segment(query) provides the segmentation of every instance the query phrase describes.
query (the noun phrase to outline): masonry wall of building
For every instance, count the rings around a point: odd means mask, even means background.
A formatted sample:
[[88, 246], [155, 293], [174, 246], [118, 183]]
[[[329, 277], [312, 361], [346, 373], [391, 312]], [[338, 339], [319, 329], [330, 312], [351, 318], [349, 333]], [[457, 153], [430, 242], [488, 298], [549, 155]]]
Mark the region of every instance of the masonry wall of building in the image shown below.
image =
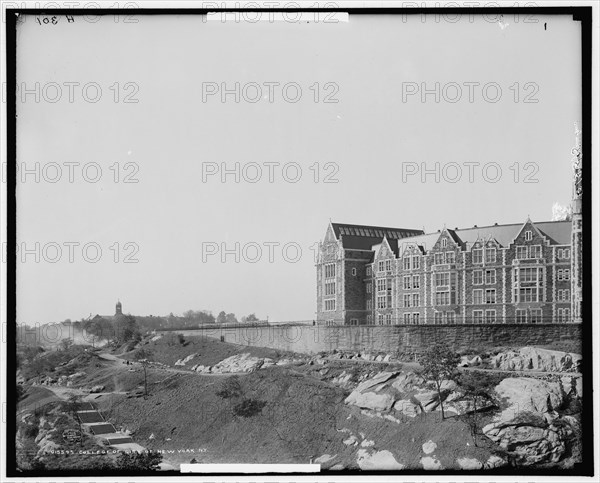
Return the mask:
[[581, 341], [581, 324], [541, 324], [537, 325], [517, 324], [476, 325], [472, 324], [457, 324], [455, 325], [421, 325], [365, 326], [354, 327], [344, 326], [309, 326], [305, 325], [249, 327], [187, 330], [171, 331], [188, 336], [200, 336], [218, 339], [222, 337], [225, 342], [248, 346], [267, 347], [279, 350], [311, 354], [335, 349], [343, 351], [359, 351], [397, 353], [420, 353], [436, 342], [445, 342], [451, 345], [455, 351], [484, 347], [539, 345], [555, 344], [561, 341]]
[[343, 268], [344, 282], [343, 289], [344, 293], [343, 306], [344, 311], [343, 318], [345, 324], [364, 325], [366, 322], [366, 289], [364, 280], [366, 275], [366, 264], [369, 260], [370, 255], [370, 251], [356, 250], [345, 249], [344, 253]]
[[[571, 275], [565, 278], [559, 276], [572, 269], [571, 244], [559, 245], [541, 233], [529, 219], [521, 228], [510, 244], [503, 246], [494, 238], [482, 236], [474, 242], [464, 243], [450, 230], [441, 230], [436, 242], [427, 249], [418, 248], [408, 240], [397, 246], [391, 245], [385, 240], [370, 251], [343, 249], [341, 241], [337, 246], [337, 263], [341, 264], [338, 288], [341, 296], [334, 312], [318, 314], [318, 322], [327, 325], [459, 324], [464, 323], [571, 323], [570, 310]], [[518, 276], [530, 277], [535, 272], [535, 290], [538, 295], [531, 301], [527, 301], [528, 292], [521, 293], [519, 289], [530, 290], [532, 281]], [[439, 272], [451, 282], [445, 286], [436, 286], [436, 276]], [[404, 262], [408, 252], [410, 259], [417, 258], [419, 263], [416, 268], [412, 261], [407, 268]], [[330, 251], [322, 254], [323, 264], [332, 259]], [[446, 301], [436, 299], [436, 293], [447, 292]], [[328, 235], [323, 245], [323, 250], [334, 240]], [[318, 312], [323, 310], [322, 300], [318, 302]], [[540, 270], [540, 272], [522, 271], [527, 268]], [[481, 254], [475, 259], [474, 250]], [[415, 277], [419, 282], [418, 288], [414, 283]], [[487, 257], [488, 250], [495, 255]], [[383, 303], [384, 293], [388, 300]]]

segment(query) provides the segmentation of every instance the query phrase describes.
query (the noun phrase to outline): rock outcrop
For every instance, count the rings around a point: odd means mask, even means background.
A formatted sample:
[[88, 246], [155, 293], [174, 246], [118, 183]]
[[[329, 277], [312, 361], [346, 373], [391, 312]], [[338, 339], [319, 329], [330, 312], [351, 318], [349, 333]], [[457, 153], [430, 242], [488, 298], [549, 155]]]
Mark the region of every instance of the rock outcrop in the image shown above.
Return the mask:
[[578, 354], [532, 347], [524, 347], [516, 351], [512, 351], [502, 352], [491, 358], [491, 365], [495, 368], [505, 370], [557, 372], [577, 372], [582, 356]]
[[577, 421], [572, 421], [569, 417], [561, 418], [556, 411], [562, 407], [565, 402], [565, 395], [561, 383], [544, 381], [531, 378], [506, 378], [495, 387], [496, 394], [508, 405], [494, 420], [483, 428], [483, 433], [513, 455], [514, 460], [518, 465], [527, 466], [539, 463], [557, 463], [566, 451], [566, 442], [571, 436]]
[[191, 354], [186, 357], [182, 359], [177, 360], [174, 365], [177, 366], [185, 366], [187, 362], [191, 361], [193, 359], [199, 355], [196, 353], [192, 354]]
[[376, 470], [380, 471], [387, 470], [401, 470], [405, 468], [405, 466], [397, 461], [391, 452], [387, 450], [377, 451], [371, 453], [367, 450], [363, 449], [359, 449], [357, 453], [357, 465], [363, 470]]
[[213, 366], [194, 365], [191, 369], [193, 371], [207, 373], [247, 373], [254, 372], [262, 368], [274, 365], [273, 359], [267, 358], [263, 358], [253, 357], [248, 353], [241, 353], [225, 359]]
[[559, 382], [549, 382], [537, 379], [521, 377], [522, 378], [507, 378], [503, 380], [496, 386], [495, 390], [499, 397], [506, 399], [510, 409], [514, 412], [534, 412], [543, 413], [552, 411], [560, 408], [564, 402], [563, 391]]
[[[387, 411], [392, 408], [404, 416], [413, 418], [422, 413], [440, 410], [440, 397], [434, 387], [433, 381], [427, 381], [419, 375], [412, 372], [402, 373], [398, 371], [392, 372], [387, 371], [377, 373], [359, 383], [344, 402], [349, 405], [354, 405], [364, 409], [378, 412]], [[444, 403], [444, 408], [455, 414], [464, 414], [473, 410], [469, 400], [465, 398], [458, 385], [453, 381], [443, 381], [441, 385], [441, 398]], [[352, 380], [349, 374], [343, 373], [333, 381], [343, 387], [352, 387]], [[489, 403], [481, 404], [478, 410], [489, 407]]]

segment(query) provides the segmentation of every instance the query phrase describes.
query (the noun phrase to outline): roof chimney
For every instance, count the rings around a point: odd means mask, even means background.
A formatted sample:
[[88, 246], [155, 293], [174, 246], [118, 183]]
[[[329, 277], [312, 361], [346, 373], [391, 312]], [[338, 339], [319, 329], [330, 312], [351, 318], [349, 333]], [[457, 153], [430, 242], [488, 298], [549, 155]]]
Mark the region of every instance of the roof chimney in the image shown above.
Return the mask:
[[494, 222], [494, 226], [498, 226], [498, 225], [497, 221], [495, 224]]
[[477, 225], [472, 226], [475, 228], [477, 228]]

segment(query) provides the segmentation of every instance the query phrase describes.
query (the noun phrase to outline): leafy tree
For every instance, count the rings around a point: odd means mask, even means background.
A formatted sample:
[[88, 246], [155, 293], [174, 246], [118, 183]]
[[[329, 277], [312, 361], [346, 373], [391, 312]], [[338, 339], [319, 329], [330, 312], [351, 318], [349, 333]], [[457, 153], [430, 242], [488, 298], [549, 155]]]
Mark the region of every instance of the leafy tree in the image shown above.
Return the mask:
[[158, 470], [163, 458], [161, 452], [149, 451], [151, 452], [138, 453], [134, 452], [126, 453], [124, 452], [119, 454], [116, 461], [116, 466], [121, 470], [125, 471], [138, 472], [152, 470]]
[[478, 432], [478, 408], [481, 407], [478, 403], [488, 398], [487, 387], [486, 374], [476, 371], [463, 371], [459, 377], [459, 385], [463, 388], [465, 395], [471, 399], [473, 404], [473, 411], [468, 414], [468, 421], [471, 431], [472, 436], [476, 446], [477, 446], [476, 436]]
[[221, 311], [218, 315], [216, 321], [219, 324], [223, 324], [227, 322], [227, 314], [223, 311]]
[[438, 395], [440, 405], [442, 414], [442, 419], [445, 419], [441, 385], [444, 380], [450, 380], [457, 372], [457, 366], [460, 361], [460, 355], [452, 350], [449, 346], [443, 343], [437, 343], [420, 355], [419, 362], [423, 368], [423, 375], [429, 379], [434, 381]]
[[234, 313], [230, 313], [226, 315], [226, 322], [229, 324], [234, 324], [238, 323], [238, 321]]
[[259, 320], [254, 313], [251, 314], [247, 316], [243, 316], [241, 319], [241, 322], [244, 323], [254, 323], [259, 321]]

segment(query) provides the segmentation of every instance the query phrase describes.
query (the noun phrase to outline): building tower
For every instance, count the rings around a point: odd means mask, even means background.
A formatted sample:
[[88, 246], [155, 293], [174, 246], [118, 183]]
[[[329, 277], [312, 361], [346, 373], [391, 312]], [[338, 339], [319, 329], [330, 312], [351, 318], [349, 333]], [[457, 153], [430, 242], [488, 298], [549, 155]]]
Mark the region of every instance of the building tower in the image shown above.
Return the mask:
[[576, 144], [571, 152], [573, 156], [572, 161], [573, 176], [572, 215], [572, 238], [571, 243], [572, 247], [571, 266], [571, 313], [572, 321], [576, 323], [582, 323], [582, 217], [582, 155], [581, 132], [576, 123], [575, 129], [576, 131]]
[[122, 305], [120, 301], [118, 301], [116, 305], [116, 311], [115, 315], [122, 315]]

